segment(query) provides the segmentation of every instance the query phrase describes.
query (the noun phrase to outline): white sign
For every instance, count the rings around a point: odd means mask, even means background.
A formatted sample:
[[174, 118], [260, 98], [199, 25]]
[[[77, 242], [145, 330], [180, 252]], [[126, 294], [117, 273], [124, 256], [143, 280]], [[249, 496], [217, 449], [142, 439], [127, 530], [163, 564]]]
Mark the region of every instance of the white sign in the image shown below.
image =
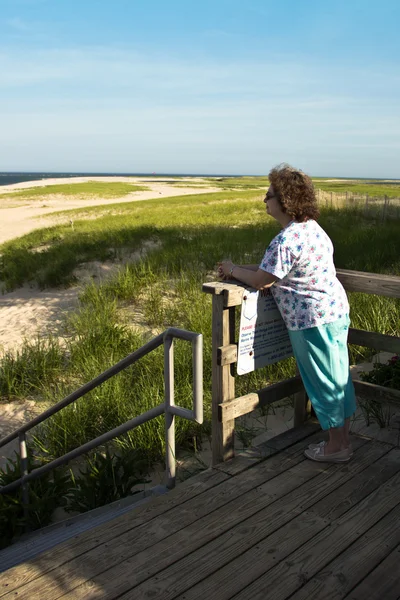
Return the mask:
[[243, 297], [240, 323], [237, 368], [238, 375], [245, 374], [293, 355], [293, 351], [287, 329], [278, 309], [274, 299], [269, 290], [256, 291], [252, 290], [245, 290]]

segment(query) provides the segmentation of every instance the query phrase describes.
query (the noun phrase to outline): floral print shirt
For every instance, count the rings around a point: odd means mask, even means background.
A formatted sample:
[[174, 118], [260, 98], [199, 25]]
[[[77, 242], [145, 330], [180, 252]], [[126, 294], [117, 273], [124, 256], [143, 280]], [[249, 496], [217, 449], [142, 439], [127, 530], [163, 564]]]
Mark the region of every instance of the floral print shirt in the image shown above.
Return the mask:
[[314, 219], [301, 223], [292, 220], [272, 241], [268, 247], [259, 268], [280, 278], [272, 285], [271, 290], [288, 330], [298, 330], [310, 328], [333, 322], [349, 313], [349, 307], [345, 290], [337, 278], [333, 258], [333, 245], [327, 234]]

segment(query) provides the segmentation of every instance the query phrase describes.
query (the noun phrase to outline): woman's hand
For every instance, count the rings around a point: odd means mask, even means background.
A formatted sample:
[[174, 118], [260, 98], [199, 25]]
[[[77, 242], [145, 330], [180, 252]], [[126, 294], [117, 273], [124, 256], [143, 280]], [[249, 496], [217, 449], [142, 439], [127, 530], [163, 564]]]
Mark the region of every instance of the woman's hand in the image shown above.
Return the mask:
[[235, 266], [233, 262], [231, 261], [223, 261], [218, 263], [218, 267], [217, 271], [220, 278], [224, 280], [232, 278], [231, 269]]

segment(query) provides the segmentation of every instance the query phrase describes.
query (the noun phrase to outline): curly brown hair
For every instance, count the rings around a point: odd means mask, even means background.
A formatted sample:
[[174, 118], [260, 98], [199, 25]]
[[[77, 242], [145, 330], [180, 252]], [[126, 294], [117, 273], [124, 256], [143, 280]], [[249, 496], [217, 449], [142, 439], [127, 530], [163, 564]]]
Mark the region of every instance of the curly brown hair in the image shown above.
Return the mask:
[[311, 219], [318, 220], [319, 214], [315, 192], [311, 178], [299, 170], [295, 169], [288, 164], [284, 163], [273, 168], [269, 173], [268, 178], [279, 201], [282, 207], [282, 210], [298, 222], [302, 222]]

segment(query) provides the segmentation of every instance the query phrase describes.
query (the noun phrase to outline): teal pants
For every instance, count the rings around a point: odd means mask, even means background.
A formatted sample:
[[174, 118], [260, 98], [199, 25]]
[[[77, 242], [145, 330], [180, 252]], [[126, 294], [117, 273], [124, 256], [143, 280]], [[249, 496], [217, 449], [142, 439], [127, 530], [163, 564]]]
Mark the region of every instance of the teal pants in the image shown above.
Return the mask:
[[353, 415], [356, 409], [356, 401], [354, 389], [349, 370], [349, 364], [347, 344], [348, 331], [350, 320], [348, 314], [335, 322], [320, 326], [302, 330], [288, 331], [299, 370], [305, 389], [323, 430], [344, 426], [345, 419]]

